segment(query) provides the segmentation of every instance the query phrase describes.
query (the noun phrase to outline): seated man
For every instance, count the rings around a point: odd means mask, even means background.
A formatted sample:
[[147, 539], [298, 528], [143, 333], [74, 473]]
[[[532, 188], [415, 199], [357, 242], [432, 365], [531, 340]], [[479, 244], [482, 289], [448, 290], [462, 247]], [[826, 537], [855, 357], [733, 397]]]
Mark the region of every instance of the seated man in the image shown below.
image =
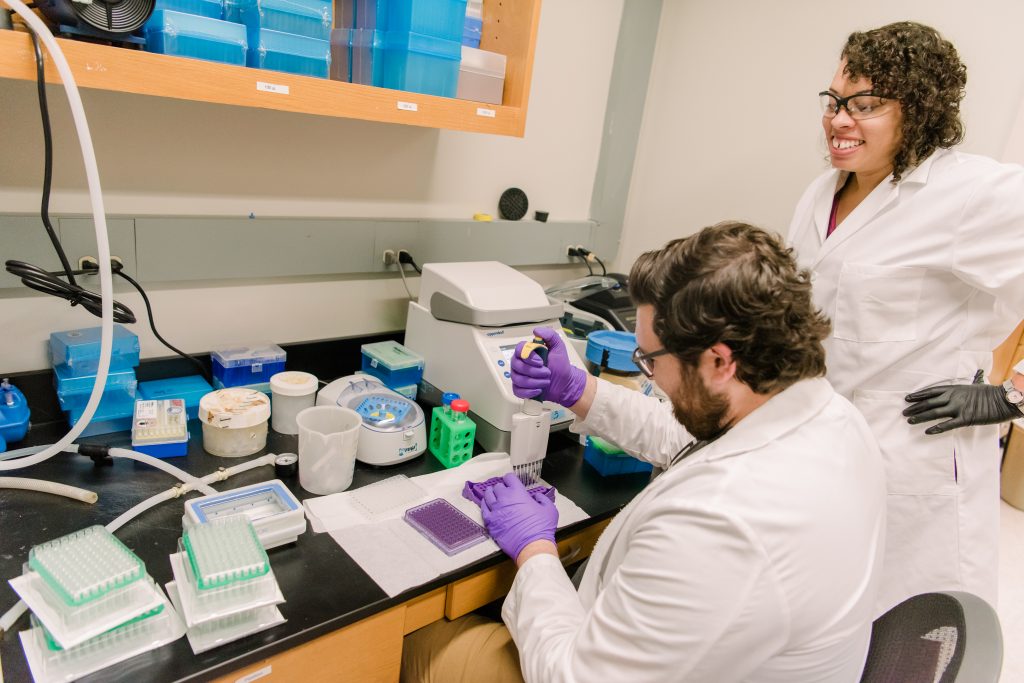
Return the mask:
[[[864, 419], [825, 379], [823, 340], [831, 325], [811, 303], [810, 280], [776, 238], [748, 225], [725, 222], [641, 256], [630, 273], [630, 291], [638, 305], [636, 361], [670, 398], [671, 410], [652, 412], [640, 394], [578, 372], [564, 372], [568, 359], [559, 336], [540, 329], [549, 346], [548, 367], [533, 358], [513, 364], [518, 395], [552, 400], [571, 407], [578, 417], [577, 428], [606, 436], [635, 452], [662, 452], [666, 440], [684, 432], [657, 424], [675, 417], [689, 435], [673, 457], [656, 462], [665, 469], [615, 518], [598, 541], [577, 592], [558, 560], [554, 537], [558, 512], [544, 496], [532, 497], [512, 474], [489, 492], [482, 506], [484, 521], [497, 544], [516, 561], [518, 572], [501, 614], [508, 631], [477, 618], [433, 625], [409, 636], [403, 663], [403, 680], [651, 681], [858, 681], [868, 647], [883, 544], [885, 489], [880, 455]], [[489, 661], [472, 647], [496, 651]], [[519, 668], [508, 640], [509, 635], [517, 648]]]

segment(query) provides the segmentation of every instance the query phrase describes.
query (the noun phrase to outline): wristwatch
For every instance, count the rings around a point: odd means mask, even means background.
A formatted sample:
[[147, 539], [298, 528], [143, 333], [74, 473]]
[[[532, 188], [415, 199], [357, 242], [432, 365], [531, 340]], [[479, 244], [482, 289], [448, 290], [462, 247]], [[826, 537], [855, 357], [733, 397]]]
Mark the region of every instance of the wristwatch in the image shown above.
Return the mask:
[[1024, 415], [1024, 392], [1016, 388], [1011, 379], [1007, 379], [1002, 385], [1005, 392], [1006, 401], [1013, 405]]

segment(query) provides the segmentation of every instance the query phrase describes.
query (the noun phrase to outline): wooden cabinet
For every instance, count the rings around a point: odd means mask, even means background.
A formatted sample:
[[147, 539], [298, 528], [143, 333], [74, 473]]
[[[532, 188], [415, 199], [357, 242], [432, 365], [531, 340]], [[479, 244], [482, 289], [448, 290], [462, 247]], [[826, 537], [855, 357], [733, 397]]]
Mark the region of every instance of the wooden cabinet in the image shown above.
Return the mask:
[[[80, 87], [179, 99], [411, 125], [523, 137], [524, 134], [541, 0], [492, 0], [486, 3], [481, 47], [508, 56], [502, 106], [439, 97], [156, 54], [65, 39], [59, 41]], [[25, 32], [0, 30], [0, 78], [35, 80], [36, 70], [31, 40]], [[47, 81], [60, 82], [56, 70], [48, 59]]]

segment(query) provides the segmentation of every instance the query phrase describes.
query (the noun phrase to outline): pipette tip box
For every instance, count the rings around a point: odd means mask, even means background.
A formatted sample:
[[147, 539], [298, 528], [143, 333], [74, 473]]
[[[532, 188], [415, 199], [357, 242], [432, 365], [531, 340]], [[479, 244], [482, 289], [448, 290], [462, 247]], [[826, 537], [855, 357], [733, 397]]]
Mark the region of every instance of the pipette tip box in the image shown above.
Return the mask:
[[[66, 366], [72, 376], [95, 375], [99, 365], [101, 338], [101, 327], [93, 327], [50, 333], [49, 346], [51, 363], [55, 368], [62, 365]], [[112, 353], [109, 367], [111, 371], [129, 370], [139, 365], [140, 359], [140, 347], [137, 335], [118, 324], [114, 324], [112, 336]]]
[[181, 456], [187, 455], [189, 435], [187, 427], [187, 416], [184, 399], [139, 400], [135, 402], [132, 429], [132, 448], [140, 452], [162, 458]]

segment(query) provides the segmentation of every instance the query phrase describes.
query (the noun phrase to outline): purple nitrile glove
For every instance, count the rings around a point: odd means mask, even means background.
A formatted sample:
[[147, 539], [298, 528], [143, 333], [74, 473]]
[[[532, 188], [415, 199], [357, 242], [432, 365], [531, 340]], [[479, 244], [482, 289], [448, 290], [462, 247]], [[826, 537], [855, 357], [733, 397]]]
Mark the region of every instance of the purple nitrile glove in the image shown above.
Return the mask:
[[483, 521], [492, 538], [506, 554], [515, 560], [526, 545], [537, 540], [548, 540], [554, 543], [554, 535], [557, 527], [558, 513], [554, 503], [541, 492], [530, 494], [524, 485], [514, 473], [506, 473], [502, 480], [486, 491], [480, 504]]
[[587, 373], [571, 364], [565, 344], [559, 334], [550, 328], [539, 327], [534, 329], [534, 334], [544, 340], [548, 350], [547, 365], [535, 352], [524, 360], [519, 356], [525, 342], [518, 344], [511, 360], [511, 377], [514, 395], [520, 398], [536, 398], [553, 402], [569, 408], [580, 400], [586, 386]]

